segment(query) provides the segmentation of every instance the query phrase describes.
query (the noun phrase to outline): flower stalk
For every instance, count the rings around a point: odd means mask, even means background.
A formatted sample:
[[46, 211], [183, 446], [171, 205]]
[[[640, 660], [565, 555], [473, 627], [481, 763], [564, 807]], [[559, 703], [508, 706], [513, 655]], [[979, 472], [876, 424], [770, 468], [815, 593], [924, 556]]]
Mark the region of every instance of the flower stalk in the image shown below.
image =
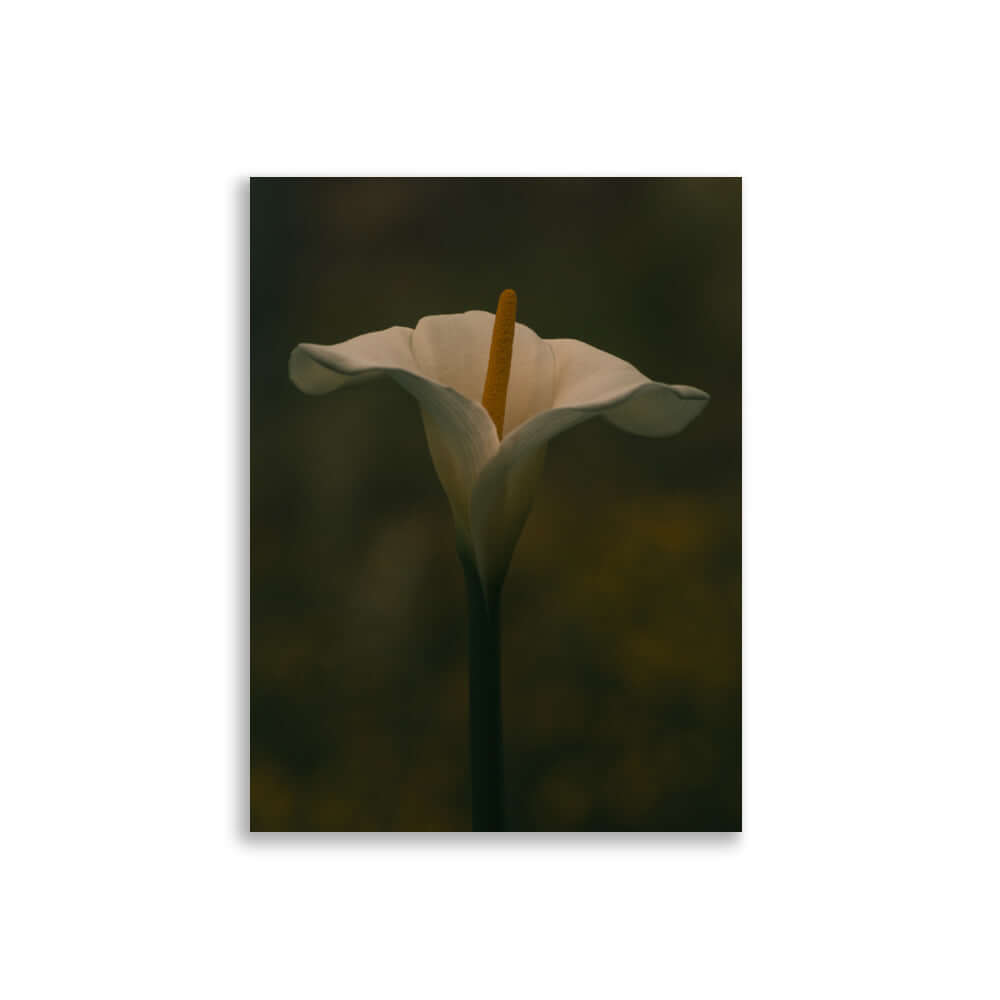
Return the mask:
[[501, 832], [505, 829], [503, 777], [502, 713], [500, 654], [500, 598], [502, 583], [484, 592], [475, 559], [463, 555], [462, 560], [467, 586], [469, 625], [469, 729], [473, 827], [475, 831]]

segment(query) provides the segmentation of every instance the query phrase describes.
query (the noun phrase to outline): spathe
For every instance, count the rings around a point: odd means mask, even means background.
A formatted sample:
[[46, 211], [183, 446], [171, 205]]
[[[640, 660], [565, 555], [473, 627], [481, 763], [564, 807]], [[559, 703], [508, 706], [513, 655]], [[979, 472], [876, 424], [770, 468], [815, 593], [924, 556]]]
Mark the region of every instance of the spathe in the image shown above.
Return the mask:
[[290, 378], [304, 392], [320, 395], [357, 381], [383, 376], [392, 378], [418, 401], [434, 466], [452, 507], [460, 547], [465, 557], [474, 559], [484, 591], [500, 587], [530, 507], [541, 472], [549, 439], [596, 415], [627, 431], [646, 436], [669, 436], [682, 430], [707, 404], [709, 396], [697, 388], [652, 382], [623, 360], [574, 339], [544, 340], [525, 325], [516, 323], [502, 441], [481, 399], [494, 321], [493, 313], [475, 311], [422, 318], [414, 329], [396, 326], [328, 346], [300, 343], [290, 357]]

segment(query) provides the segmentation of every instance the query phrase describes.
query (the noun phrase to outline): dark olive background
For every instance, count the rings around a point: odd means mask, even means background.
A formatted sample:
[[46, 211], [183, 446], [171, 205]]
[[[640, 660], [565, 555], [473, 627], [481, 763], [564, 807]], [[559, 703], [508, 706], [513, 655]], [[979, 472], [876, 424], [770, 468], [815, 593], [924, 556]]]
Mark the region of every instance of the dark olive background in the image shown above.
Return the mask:
[[254, 179], [251, 183], [251, 536], [250, 829], [262, 831], [469, 830], [464, 588], [447, 501], [433, 472], [415, 402], [391, 382], [377, 382], [318, 398], [301, 395], [287, 380], [287, 356], [298, 341], [332, 343], [393, 325], [413, 326], [424, 315], [494, 308], [499, 291], [510, 286], [519, 293], [518, 319], [546, 338], [578, 338], [627, 359], [652, 379], [696, 385], [713, 396], [705, 412], [680, 436], [661, 440], [629, 436], [596, 419], [551, 442], [545, 475], [506, 581], [503, 610], [503, 697], [508, 821], [512, 830], [730, 831], [741, 826], [741, 339], [741, 181], [726, 179]]

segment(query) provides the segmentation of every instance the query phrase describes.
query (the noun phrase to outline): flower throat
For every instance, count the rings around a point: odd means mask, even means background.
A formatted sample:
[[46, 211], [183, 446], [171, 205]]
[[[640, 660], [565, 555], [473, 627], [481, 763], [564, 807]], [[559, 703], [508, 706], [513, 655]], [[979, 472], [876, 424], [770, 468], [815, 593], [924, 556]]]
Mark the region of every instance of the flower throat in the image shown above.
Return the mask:
[[507, 289], [500, 294], [497, 306], [482, 400], [483, 405], [495, 424], [498, 438], [502, 438], [504, 417], [511, 366], [516, 317], [517, 297], [513, 289]]

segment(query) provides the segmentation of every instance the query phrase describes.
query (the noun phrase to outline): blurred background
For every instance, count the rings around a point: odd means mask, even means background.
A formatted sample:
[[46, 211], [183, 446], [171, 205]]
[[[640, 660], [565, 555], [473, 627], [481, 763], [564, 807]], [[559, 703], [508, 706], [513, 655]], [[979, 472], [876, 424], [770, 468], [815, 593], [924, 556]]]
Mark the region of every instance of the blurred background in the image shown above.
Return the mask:
[[393, 383], [380, 381], [321, 397], [305, 397], [287, 379], [288, 354], [298, 342], [332, 343], [437, 313], [494, 308], [502, 288], [518, 291], [518, 319], [546, 338], [575, 337], [624, 358], [653, 380], [695, 385], [713, 396], [704, 413], [679, 436], [663, 440], [632, 437], [594, 419], [551, 441], [543, 482], [510, 568], [503, 603], [503, 699], [508, 825], [523, 831], [733, 831], [741, 828], [741, 188], [739, 179], [256, 179], [251, 182], [251, 558], [250, 820], [252, 831], [469, 830], [465, 585], [455, 550], [450, 510], [432, 467], [415, 402]]

